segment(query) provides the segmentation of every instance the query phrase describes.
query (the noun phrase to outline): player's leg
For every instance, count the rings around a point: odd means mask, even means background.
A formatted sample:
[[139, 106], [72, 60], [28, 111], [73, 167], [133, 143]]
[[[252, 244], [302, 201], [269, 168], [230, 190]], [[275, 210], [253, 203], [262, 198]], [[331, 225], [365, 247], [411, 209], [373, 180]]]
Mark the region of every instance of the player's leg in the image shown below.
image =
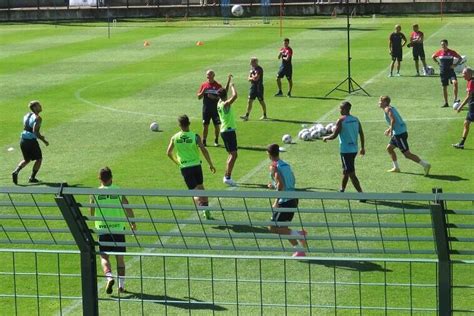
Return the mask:
[[401, 55], [397, 57], [397, 74], [399, 77], [400, 73], [401, 63], [402, 60]]
[[348, 175], [354, 187], [357, 191], [358, 192], [362, 192], [362, 190], [359, 179], [358, 178], [356, 175], [355, 171], [351, 172]]
[[395, 59], [392, 55], [392, 61], [390, 67], [390, 72], [389, 77], [392, 77], [393, 75], [393, 71], [395, 63], [396, 57]]
[[215, 135], [214, 142], [214, 146], [218, 146], [219, 135], [220, 133], [220, 124], [221, 124], [218, 113], [216, 111], [212, 118], [212, 119], [214, 126], [214, 137]]
[[455, 80], [452, 80], [453, 85], [454, 101], [459, 101], [458, 98], [458, 83], [457, 79], [453, 79]]
[[231, 179], [232, 172], [236, 161], [238, 156], [237, 151], [233, 151], [228, 154], [227, 162], [226, 166], [225, 175], [226, 179]]
[[225, 176], [224, 174], [223, 183], [232, 186], [236, 186], [236, 183], [232, 179], [232, 173], [238, 156], [237, 152], [238, 148], [236, 135], [235, 131], [222, 132], [221, 135], [225, 146], [228, 153], [228, 157], [226, 163]]
[[[290, 200], [285, 202], [279, 203], [278, 207], [275, 210], [272, 215], [271, 221], [276, 222], [291, 222], [294, 216], [294, 212], [283, 212], [282, 209], [292, 207], [297, 207], [297, 200]], [[281, 235], [286, 235], [303, 236], [307, 233], [303, 231], [295, 231], [291, 230], [288, 226], [277, 226], [276, 224], [268, 226], [269, 232]], [[298, 241], [295, 239], [288, 239], [289, 243], [295, 248], [298, 246]], [[305, 253], [301, 251], [295, 251], [292, 256], [305, 256]], [[303, 246], [303, 242], [301, 242], [302, 246], [306, 248], [306, 240]]]
[[260, 99], [259, 98], [259, 102], [262, 108], [262, 116], [260, 117], [261, 121], [263, 119], [267, 119], [267, 112], [266, 108], [267, 108], [265, 101], [262, 99], [264, 98]]
[[17, 166], [14, 170], [11, 175], [12, 175], [12, 180], [15, 185], [19, 184], [18, 183], [18, 175], [22, 168], [23, 169], [30, 161], [31, 160], [27, 160], [23, 159]]
[[289, 97], [291, 97], [292, 89], [293, 87], [292, 74], [288, 74], [287, 77], [289, 87], [287, 95]]
[[409, 149], [403, 151], [404, 157], [415, 162], [421, 165], [424, 169], [425, 175], [428, 175], [430, 170], [431, 166], [428, 162], [423, 160], [418, 156], [415, 154], [411, 153]]
[[209, 126], [211, 118], [211, 115], [208, 109], [203, 109], [202, 115], [203, 123], [203, 130], [202, 141], [205, 147], [207, 145], [206, 139], [207, 140]]
[[32, 173], [29, 179], [30, 184], [31, 183], [35, 183], [39, 182], [39, 180], [35, 178], [40, 169], [42, 164], [42, 159], [37, 159], [34, 164], [33, 166]]
[[[107, 294], [111, 294], [113, 290], [113, 286], [115, 283], [112, 272], [109, 255], [104, 254], [100, 254], [101, 262], [102, 269], [106, 278], [106, 284], [105, 289]], [[99, 237], [99, 241], [108, 241], [106, 240], [101, 240], [101, 237], [106, 235], [100, 235]]]
[[462, 137], [459, 143], [455, 144], [452, 146], [458, 149], [464, 149], [464, 144], [469, 132], [471, 122], [470, 118], [472, 118], [474, 121], [474, 113], [468, 113], [468, 114], [465, 121], [464, 120]]
[[427, 73], [428, 66], [427, 65], [426, 60], [423, 56], [421, 59], [423, 66], [425, 76]]
[[393, 166], [392, 169], [386, 170], [389, 172], [400, 172], [400, 170], [399, 165], [397, 160], [397, 156], [395, 152], [395, 148], [397, 147], [395, 136], [394, 138], [393, 136], [390, 142], [387, 146], [386, 149], [392, 161]]
[[441, 107], [449, 107], [448, 100], [448, 93], [447, 89], [448, 87], [447, 83], [445, 86], [443, 83], [443, 89], [444, 105]]
[[342, 166], [342, 176], [340, 192], [344, 192], [347, 186], [347, 185], [349, 178], [348, 171], [349, 165], [348, 167], [347, 155], [342, 153], [340, 154]]
[[249, 96], [247, 104], [246, 112], [245, 115], [241, 115], [240, 118], [245, 121], [247, 121], [251, 112], [253, 103], [255, 99], [255, 97], [251, 96]]
[[415, 59], [415, 66], [417, 77], [420, 73], [419, 72], [419, 60], [417, 59]]
[[278, 75], [276, 80], [278, 89], [277, 94], [276, 92], [275, 96], [283, 96], [282, 89], [281, 79], [279, 75]]
[[122, 293], [125, 292], [125, 270], [126, 272], [125, 264], [125, 260], [123, 255], [117, 255], [116, 258], [117, 265], [118, 283], [118, 291]]
[[205, 147], [206, 145], [207, 147], [207, 143], [206, 141], [208, 133], [209, 125], [210, 124], [203, 124], [203, 128], [202, 141]]

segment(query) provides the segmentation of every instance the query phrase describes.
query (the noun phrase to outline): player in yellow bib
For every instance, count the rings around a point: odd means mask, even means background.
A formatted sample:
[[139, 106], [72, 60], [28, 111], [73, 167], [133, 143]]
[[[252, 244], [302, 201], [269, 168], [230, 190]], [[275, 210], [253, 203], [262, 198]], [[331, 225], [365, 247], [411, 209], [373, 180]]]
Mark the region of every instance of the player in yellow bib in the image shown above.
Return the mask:
[[[181, 173], [189, 190], [204, 190], [203, 179], [203, 175], [201, 165], [201, 161], [198, 149], [199, 148], [208, 163], [212, 173], [216, 172], [209, 154], [206, 148], [202, 142], [200, 136], [189, 129], [190, 123], [189, 119], [187, 115], [183, 115], [178, 118], [178, 124], [181, 130], [181, 131], [172, 136], [167, 150], [167, 154], [170, 159], [180, 167]], [[200, 206], [208, 206], [208, 197], [195, 197], [194, 200]], [[210, 212], [204, 209], [203, 214], [206, 219], [210, 219]]]
[[[95, 220], [95, 228], [98, 234], [99, 239], [99, 243], [116, 243], [125, 244], [125, 232], [128, 226], [133, 230], [136, 230], [136, 224], [128, 219], [134, 217], [133, 210], [124, 206], [129, 203], [125, 196], [109, 194], [105, 191], [119, 188], [112, 184], [112, 173], [109, 167], [105, 167], [99, 170], [99, 178], [101, 185], [99, 189], [104, 190], [104, 194], [91, 196], [91, 203], [97, 204], [97, 208], [91, 207], [90, 211], [91, 216], [99, 217], [103, 220]], [[109, 258], [109, 255], [103, 252], [126, 252], [126, 246], [111, 245], [113, 246], [99, 244], [101, 263], [106, 279], [106, 293], [111, 294], [115, 283]], [[119, 292], [125, 292], [125, 261], [123, 255], [116, 255], [117, 269], [119, 285]], [[109, 220], [109, 218], [123, 218], [123, 220], [117, 221]]]

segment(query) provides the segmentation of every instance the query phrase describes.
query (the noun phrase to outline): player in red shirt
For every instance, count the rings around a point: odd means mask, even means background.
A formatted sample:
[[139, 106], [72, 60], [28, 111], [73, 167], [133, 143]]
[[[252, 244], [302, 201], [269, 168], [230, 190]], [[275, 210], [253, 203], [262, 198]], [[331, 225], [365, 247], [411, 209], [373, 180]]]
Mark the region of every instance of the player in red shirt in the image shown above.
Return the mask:
[[208, 133], [208, 129], [211, 119], [212, 119], [214, 125], [215, 135], [214, 145], [218, 146], [219, 133], [220, 129], [220, 121], [219, 116], [217, 110], [217, 104], [219, 100], [217, 93], [218, 90], [222, 88], [222, 87], [218, 82], [214, 80], [215, 74], [213, 70], [206, 71], [207, 81], [203, 82], [200, 87], [197, 94], [198, 99], [202, 99], [203, 101], [202, 113], [203, 121], [203, 130], [202, 141], [205, 147], [207, 145], [206, 140]]
[[424, 34], [419, 29], [419, 28], [418, 24], [414, 24], [413, 27], [413, 31], [410, 35], [410, 42], [408, 46], [408, 47], [412, 47], [413, 51], [412, 50], [414, 60], [415, 62], [415, 66], [417, 74], [418, 77], [419, 75], [419, 61], [421, 58], [421, 60], [423, 64], [423, 74], [426, 75], [427, 63], [426, 65], [424, 47], [423, 43], [424, 39]]
[[[459, 102], [458, 97], [458, 84], [456, 75], [453, 69], [462, 61], [462, 57], [455, 51], [448, 48], [448, 40], [444, 39], [440, 43], [442, 48], [434, 53], [432, 56], [433, 60], [440, 66], [440, 75], [441, 81], [443, 88], [443, 93], [445, 104], [441, 107], [449, 107], [448, 102], [448, 97], [447, 88], [450, 82], [453, 84], [454, 102]], [[458, 60], [454, 63], [455, 58]]]
[[462, 73], [464, 78], [467, 82], [467, 93], [466, 97], [457, 110], [458, 114], [461, 111], [465, 104], [469, 104], [468, 114], [465, 119], [464, 124], [462, 137], [459, 143], [453, 145], [454, 148], [460, 149], [464, 149], [464, 143], [468, 135], [471, 122], [474, 122], [474, 85], [473, 70], [470, 68], [465, 68]]
[[278, 57], [282, 62], [277, 75], [277, 81], [278, 91], [274, 96], [283, 96], [282, 90], [281, 79], [286, 76], [289, 86], [287, 96], [291, 98], [291, 93], [293, 84], [292, 79], [292, 61], [293, 51], [289, 44], [289, 38], [284, 38], [284, 46], [280, 50]]

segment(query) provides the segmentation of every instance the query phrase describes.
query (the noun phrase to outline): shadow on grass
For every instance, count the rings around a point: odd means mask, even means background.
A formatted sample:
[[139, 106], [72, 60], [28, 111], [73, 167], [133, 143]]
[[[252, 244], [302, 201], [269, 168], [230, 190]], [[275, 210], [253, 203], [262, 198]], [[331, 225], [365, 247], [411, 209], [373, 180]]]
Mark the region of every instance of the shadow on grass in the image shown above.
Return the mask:
[[293, 96], [290, 98], [307, 99], [324, 100], [336, 100], [341, 101], [346, 99], [343, 98], [333, 97], [329, 97], [311, 96]]
[[172, 297], [165, 295], [155, 295], [143, 293], [138, 293], [126, 291], [123, 295], [117, 296], [112, 296], [112, 298], [116, 299], [120, 298], [122, 300], [140, 300], [154, 302], [155, 304], [159, 304], [190, 310], [202, 310], [223, 311], [228, 310], [221, 306], [206, 302], [201, 301], [192, 297], [186, 297], [183, 299]]
[[402, 172], [400, 173], [404, 174], [420, 176], [424, 176], [428, 178], [433, 179], [445, 181], [449, 181], [453, 182], [460, 181], [465, 181], [469, 180], [468, 178], [464, 178], [456, 175], [440, 175], [430, 174], [426, 176], [422, 173]]
[[389, 269], [386, 269], [382, 266], [378, 264], [372, 262], [366, 261], [357, 261], [331, 260], [327, 261], [323, 260], [308, 260], [303, 262], [310, 264], [315, 264], [323, 266], [333, 268], [331, 267], [347, 270], [365, 272], [393, 272]]
[[[23, 187], [38, 186], [57, 187], [60, 187], [62, 183], [60, 182], [43, 182], [41, 181], [37, 183], [29, 183], [23, 184], [19, 184], [17, 185]], [[83, 185], [81, 184], [69, 184], [66, 186], [71, 187], [83, 187]]]
[[281, 119], [275, 118], [269, 118], [265, 121], [274, 122], [290, 123], [299, 124], [313, 124], [315, 123], [311, 121], [295, 120]]
[[[347, 27], [343, 26], [345, 27], [314, 27], [306, 28], [310, 30], [329, 31], [342, 31], [347, 32]], [[362, 28], [354, 27], [350, 27], [351, 31], [373, 31], [378, 29], [373, 27]]]
[[378, 205], [385, 206], [394, 208], [405, 209], [429, 209], [429, 204], [415, 203], [407, 203], [391, 201], [380, 201], [378, 200], [376, 201], [369, 200], [365, 203], [368, 204]]
[[227, 229], [231, 230], [236, 233], [269, 233], [268, 229], [261, 227], [255, 227], [247, 225], [232, 225], [228, 226], [217, 226], [212, 228], [214, 229], [223, 230], [227, 230]]
[[238, 149], [241, 150], [258, 151], [262, 152], [267, 151], [267, 147], [265, 146], [238, 146]]

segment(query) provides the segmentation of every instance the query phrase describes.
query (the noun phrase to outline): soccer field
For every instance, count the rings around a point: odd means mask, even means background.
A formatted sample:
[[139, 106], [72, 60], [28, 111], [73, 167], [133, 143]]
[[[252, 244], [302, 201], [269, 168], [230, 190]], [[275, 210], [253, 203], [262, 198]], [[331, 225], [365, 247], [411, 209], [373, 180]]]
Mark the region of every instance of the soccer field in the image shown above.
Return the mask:
[[[233, 74], [239, 97], [235, 104], [236, 114], [244, 114], [249, 85], [247, 79], [250, 57], [257, 56], [265, 72], [264, 80], [269, 121], [260, 121], [260, 107], [256, 101], [249, 122], [237, 122], [239, 156], [232, 176], [239, 184], [237, 190], [263, 190], [268, 180], [266, 145], [281, 142], [281, 135], [289, 133], [295, 138], [302, 124], [309, 122], [335, 122], [339, 116], [338, 106], [342, 100], [351, 100], [353, 114], [361, 120], [366, 140], [366, 155], [356, 159], [357, 173], [365, 192], [429, 192], [436, 186], [445, 192], [473, 193], [474, 142], [471, 134], [464, 150], [455, 150], [450, 146], [460, 139], [465, 112], [458, 114], [451, 109], [441, 108], [443, 102], [439, 76], [416, 77], [410, 49], [405, 49], [400, 77], [387, 78], [389, 62], [388, 37], [396, 23], [408, 37], [413, 23], [418, 23], [425, 34], [425, 48], [428, 64], [434, 66], [429, 56], [439, 48], [439, 41], [447, 37], [451, 49], [474, 59], [473, 17], [461, 16], [429, 17], [410, 16], [406, 17], [355, 18], [351, 20], [352, 77], [370, 93], [370, 97], [359, 94], [348, 96], [337, 92], [324, 99], [325, 94], [345, 78], [347, 65], [345, 19], [320, 18], [316, 19], [290, 18], [284, 20], [283, 37], [290, 37], [293, 50], [294, 89], [292, 98], [275, 98], [278, 64], [277, 55], [282, 42], [277, 21], [264, 25], [258, 20], [233, 20], [225, 27], [221, 20], [163, 21], [119, 21], [107, 38], [107, 25], [103, 23], [29, 24], [0, 25], [0, 77], [2, 92], [0, 96], [0, 186], [12, 186], [10, 173], [21, 159], [19, 136], [28, 102], [37, 98], [43, 105], [43, 133], [51, 144], [43, 148], [44, 163], [38, 176], [47, 186], [63, 181], [75, 186], [98, 187], [97, 170], [107, 165], [114, 171], [114, 182], [122, 188], [147, 188], [186, 189], [179, 170], [165, 155], [170, 137], [178, 131], [176, 119], [179, 114], [189, 114], [193, 131], [201, 133], [201, 102], [195, 96], [208, 68], [216, 71], [216, 80], [224, 84], [228, 72]], [[298, 188], [310, 191], [335, 191], [339, 190], [341, 169], [337, 141], [326, 143], [317, 140], [309, 142], [297, 141], [287, 147], [281, 158], [292, 164]], [[410, 149], [432, 165], [430, 176], [425, 177], [420, 166], [399, 156], [401, 174], [386, 173], [392, 164], [385, 149], [388, 139], [383, 133], [387, 127], [377, 101], [380, 95], [389, 95], [408, 125]], [[207, 147], [218, 172], [212, 176], [204, 162], [205, 185], [207, 189], [225, 190], [222, 180], [227, 154], [222, 147]], [[27, 300], [20, 302], [19, 315], [34, 313], [38, 307]], [[55, 299], [41, 306], [41, 314], [58, 313], [59, 305]], [[67, 314], [80, 314], [80, 306], [67, 300], [61, 303]], [[1, 299], [0, 314], [14, 314], [11, 299]], [[163, 304], [147, 305], [147, 314], [164, 313]], [[68, 272], [78, 274], [78, 265], [73, 258], [66, 258]], [[20, 174], [19, 184], [26, 185], [31, 169], [29, 165]], [[166, 306], [169, 314], [189, 313], [178, 306]], [[162, 131], [154, 134], [149, 129], [150, 121], [157, 121]], [[461, 100], [465, 97], [465, 81], [458, 75]], [[189, 293], [180, 293], [178, 281], [172, 296], [182, 299]], [[146, 292], [159, 296], [160, 286], [150, 285]], [[217, 313], [235, 314], [235, 308], [226, 306], [225, 310], [212, 310]], [[127, 287], [131, 291], [140, 292], [139, 284], [131, 281]], [[431, 301], [435, 300], [435, 292], [417, 293]], [[319, 266], [316, 271], [322, 276], [333, 271]], [[11, 258], [0, 258], [0, 266], [10, 266]], [[27, 269], [31, 257], [26, 256], [21, 268]], [[258, 314], [261, 310], [249, 308], [246, 314]], [[47, 266], [55, 260], [46, 257], [42, 263]], [[204, 300], [209, 298], [191, 292], [193, 297]], [[207, 267], [196, 264], [195, 269], [206, 271]], [[321, 290], [321, 296], [331, 296], [330, 291]], [[192, 312], [209, 314], [210, 310], [203, 309]], [[304, 314], [304, 310], [296, 309], [289, 313]], [[179, 274], [180, 264], [170, 271]], [[422, 278], [434, 271], [421, 271]], [[142, 312], [130, 307], [129, 314]], [[149, 265], [147, 273], [153, 274], [153, 266]], [[79, 295], [78, 287], [69, 295]], [[367, 278], [378, 278], [370, 271]], [[276, 266], [269, 263], [268, 272]], [[294, 278], [305, 278], [296, 272]], [[80, 283], [71, 280], [71, 287]], [[282, 80], [285, 93], [287, 81]], [[12, 290], [9, 283], [4, 291]], [[350, 183], [347, 191], [354, 191]], [[471, 293], [466, 302], [474, 298]]]

